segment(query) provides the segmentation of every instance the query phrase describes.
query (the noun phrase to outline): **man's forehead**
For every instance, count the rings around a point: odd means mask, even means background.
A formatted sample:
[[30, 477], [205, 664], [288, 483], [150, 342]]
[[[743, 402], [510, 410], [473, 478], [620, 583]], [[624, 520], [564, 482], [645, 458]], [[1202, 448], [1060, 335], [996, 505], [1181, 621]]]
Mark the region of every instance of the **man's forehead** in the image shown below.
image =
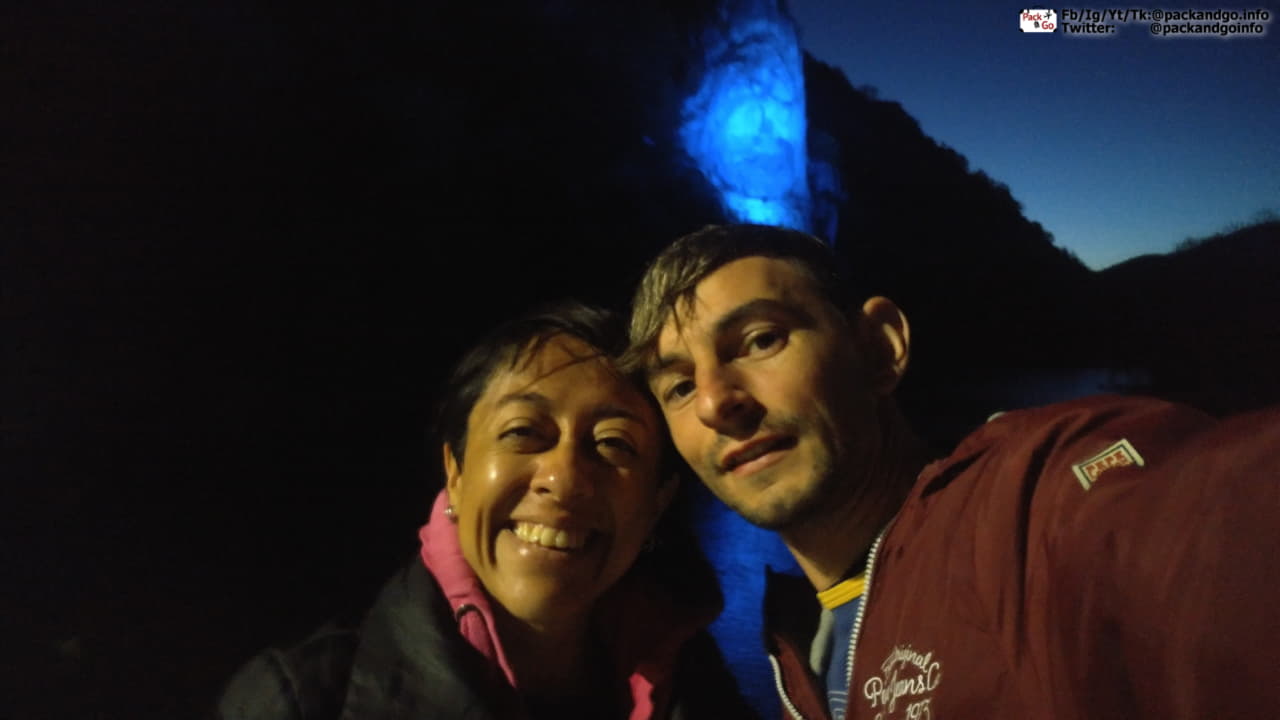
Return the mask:
[[711, 334], [723, 319], [747, 305], [768, 305], [758, 301], [771, 301], [783, 305], [803, 304], [820, 299], [812, 276], [796, 261], [758, 256], [734, 260], [712, 272], [695, 286], [694, 292], [678, 299], [664, 321], [656, 346], [659, 356], [683, 346], [690, 335]]

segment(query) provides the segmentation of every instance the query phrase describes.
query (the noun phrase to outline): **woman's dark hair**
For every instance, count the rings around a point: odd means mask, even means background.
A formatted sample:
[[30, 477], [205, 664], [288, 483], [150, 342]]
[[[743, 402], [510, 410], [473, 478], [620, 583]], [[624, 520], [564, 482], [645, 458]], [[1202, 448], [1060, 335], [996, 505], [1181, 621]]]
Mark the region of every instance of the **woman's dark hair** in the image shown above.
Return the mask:
[[547, 341], [558, 335], [573, 336], [596, 349], [603, 355], [616, 358], [626, 346], [626, 335], [621, 319], [612, 312], [571, 300], [563, 300], [537, 307], [492, 329], [467, 351], [457, 363], [443, 388], [444, 395], [439, 403], [434, 426], [435, 442], [448, 442], [457, 462], [461, 465], [467, 438], [467, 425], [470, 414], [495, 372], [501, 368], [514, 369], [521, 360], [535, 355]]

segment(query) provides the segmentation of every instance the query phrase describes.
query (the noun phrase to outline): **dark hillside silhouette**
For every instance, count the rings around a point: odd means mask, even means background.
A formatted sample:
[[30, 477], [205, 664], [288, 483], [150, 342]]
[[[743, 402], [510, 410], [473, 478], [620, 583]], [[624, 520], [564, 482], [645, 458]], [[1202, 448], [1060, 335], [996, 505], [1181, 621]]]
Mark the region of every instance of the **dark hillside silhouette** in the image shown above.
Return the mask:
[[920, 365], [930, 369], [993, 362], [1006, 369], [1046, 363], [1067, 366], [1080, 362], [1071, 344], [1055, 340], [1064, 327], [1073, 328], [1077, 322], [1073, 310], [1089, 272], [1072, 254], [1053, 245], [1052, 237], [1038, 224], [1025, 219], [1008, 189], [979, 171], [971, 172], [964, 157], [925, 135], [913, 118], [897, 103], [876, 98], [873, 91], [854, 89], [841, 72], [813, 58], [805, 59], [811, 130], [823, 130], [840, 146], [839, 165], [847, 193], [835, 246], [847, 257], [858, 283], [871, 293], [886, 294], [901, 302], [916, 323]]
[[1280, 284], [1276, 281], [1280, 262], [1280, 221], [1270, 220], [1194, 242], [1170, 254], [1140, 256], [1102, 271], [1093, 280], [1096, 296], [1102, 300], [1103, 313], [1099, 323], [1111, 346], [1106, 361], [1115, 367], [1146, 367], [1152, 375], [1149, 385], [1140, 389], [1193, 404], [1218, 413], [1236, 412], [1265, 406], [1280, 399]]

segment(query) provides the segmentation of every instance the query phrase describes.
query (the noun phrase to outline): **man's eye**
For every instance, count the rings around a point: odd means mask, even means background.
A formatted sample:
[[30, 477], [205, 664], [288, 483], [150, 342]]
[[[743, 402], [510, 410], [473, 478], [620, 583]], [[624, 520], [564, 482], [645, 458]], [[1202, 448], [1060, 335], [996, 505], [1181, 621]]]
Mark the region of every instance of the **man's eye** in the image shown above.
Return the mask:
[[764, 330], [751, 335], [746, 338], [745, 346], [748, 353], [758, 353], [776, 349], [781, 346], [784, 340], [784, 334], [777, 330]]
[[677, 382], [670, 386], [664, 396], [664, 400], [668, 402], [672, 402], [680, 400], [691, 394], [695, 388], [694, 383], [690, 380], [686, 379]]

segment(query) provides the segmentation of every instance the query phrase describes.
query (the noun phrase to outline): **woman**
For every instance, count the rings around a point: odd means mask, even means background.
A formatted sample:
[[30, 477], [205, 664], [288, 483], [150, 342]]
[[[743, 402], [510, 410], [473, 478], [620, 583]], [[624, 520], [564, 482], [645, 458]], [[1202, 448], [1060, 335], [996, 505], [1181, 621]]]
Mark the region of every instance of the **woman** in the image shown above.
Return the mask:
[[[621, 332], [606, 313], [576, 304], [564, 304], [506, 323], [465, 354], [451, 376], [438, 420], [445, 484], [421, 533], [421, 553], [391, 582], [357, 628], [323, 630], [291, 651], [267, 651], [233, 677], [218, 709], [226, 720], [249, 718], [639, 718], [751, 716], [703, 628], [719, 610], [719, 594], [708, 572], [689, 572], [691, 564], [645, 551], [660, 516], [676, 494], [677, 479], [667, 467], [666, 432], [646, 393], [618, 372], [608, 354], [620, 350]], [[687, 559], [691, 548], [671, 548]]]

